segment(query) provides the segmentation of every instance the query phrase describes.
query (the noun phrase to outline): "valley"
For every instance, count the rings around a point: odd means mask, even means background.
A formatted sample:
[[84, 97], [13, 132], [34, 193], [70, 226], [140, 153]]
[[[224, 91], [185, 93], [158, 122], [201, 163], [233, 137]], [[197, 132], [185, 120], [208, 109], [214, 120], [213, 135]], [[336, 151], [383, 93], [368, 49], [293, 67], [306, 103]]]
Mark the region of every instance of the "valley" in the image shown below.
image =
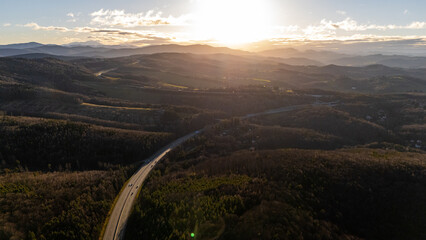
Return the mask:
[[[128, 179], [138, 170], [143, 170], [141, 181], [132, 182], [132, 201], [127, 206], [128, 226], [122, 229], [121, 239], [188, 239], [193, 234], [199, 239], [260, 239], [389, 239], [392, 235], [398, 238], [418, 239], [424, 236], [426, 212], [422, 204], [426, 199], [421, 190], [424, 186], [426, 140], [425, 127], [426, 95], [426, 68], [409, 68], [410, 60], [400, 67], [380, 65], [346, 66], [319, 64], [325, 59], [314, 59], [312, 55], [326, 55], [307, 51], [313, 59], [306, 66], [296, 50], [285, 58], [278, 56], [282, 52], [255, 54], [233, 49], [198, 46], [160, 46], [130, 51], [125, 49], [95, 49], [106, 54], [93, 57], [91, 47], [80, 48], [56, 47], [57, 52], [46, 52], [54, 46], [31, 46], [19, 52], [26, 55], [0, 58], [0, 203], [0, 239], [98, 239], [110, 232], [107, 223], [120, 194], [130, 194]], [[174, 141], [179, 142], [153, 162], [145, 161]], [[0, 54], [14, 53], [11, 49], [0, 48]], [[185, 142], [178, 139], [189, 134]]]

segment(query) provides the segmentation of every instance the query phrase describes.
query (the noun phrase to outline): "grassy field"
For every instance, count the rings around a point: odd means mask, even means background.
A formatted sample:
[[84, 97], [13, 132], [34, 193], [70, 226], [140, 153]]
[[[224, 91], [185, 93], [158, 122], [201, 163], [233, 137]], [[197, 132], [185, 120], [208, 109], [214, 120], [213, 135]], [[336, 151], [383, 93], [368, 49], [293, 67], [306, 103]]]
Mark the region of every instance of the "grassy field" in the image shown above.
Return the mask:
[[89, 103], [83, 103], [80, 105], [93, 107], [98, 108], [96, 107], [104, 108], [121, 109], [129, 110], [133, 110], [150, 111], [154, 109], [150, 108], [146, 108], [130, 107], [121, 107], [117, 106], [101, 105]]

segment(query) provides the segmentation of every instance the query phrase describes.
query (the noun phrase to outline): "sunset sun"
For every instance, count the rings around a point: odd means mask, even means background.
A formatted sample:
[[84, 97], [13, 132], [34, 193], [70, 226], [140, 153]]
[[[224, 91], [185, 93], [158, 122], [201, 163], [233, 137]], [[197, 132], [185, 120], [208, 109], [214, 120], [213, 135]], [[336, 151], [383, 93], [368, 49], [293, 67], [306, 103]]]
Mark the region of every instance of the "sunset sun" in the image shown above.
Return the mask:
[[257, 41], [266, 38], [267, 36], [270, 14], [269, 7], [265, 1], [259, 0], [198, 0], [198, 2], [195, 17], [196, 34], [199, 39], [207, 39], [228, 44], [237, 44]]

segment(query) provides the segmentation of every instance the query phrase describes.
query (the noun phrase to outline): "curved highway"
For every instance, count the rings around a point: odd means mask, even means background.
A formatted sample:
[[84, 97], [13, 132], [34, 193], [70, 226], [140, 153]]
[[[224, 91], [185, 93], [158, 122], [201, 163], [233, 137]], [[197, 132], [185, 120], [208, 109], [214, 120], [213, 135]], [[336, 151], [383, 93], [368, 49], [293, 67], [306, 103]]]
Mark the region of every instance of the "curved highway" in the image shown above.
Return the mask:
[[[204, 130], [198, 130], [178, 139], [160, 150], [151, 157], [147, 159], [138, 171], [131, 177], [126, 186], [124, 186], [113, 209], [108, 221], [103, 237], [104, 240], [118, 240], [123, 239], [128, 218], [130, 214], [137, 195], [144, 181], [150, 172], [158, 162], [160, 160], [169, 152], [189, 139], [201, 133]], [[290, 106], [254, 114], [249, 114], [241, 119], [246, 119], [258, 116], [286, 112], [310, 106], [326, 105], [335, 107], [336, 103], [317, 103], [315, 104], [311, 104]]]
[[161, 159], [169, 152], [176, 147], [183, 143], [187, 140], [199, 134], [202, 131], [196, 131], [178, 139], [173, 142], [159, 151], [151, 157], [145, 161], [143, 165], [130, 179], [127, 183], [127, 186], [125, 186], [120, 194], [116, 203], [108, 220], [109, 220], [103, 236], [103, 240], [114, 240], [123, 239], [124, 234], [127, 221], [132, 209], [133, 204], [136, 199], [137, 194], [144, 181], [150, 172], [158, 162]]

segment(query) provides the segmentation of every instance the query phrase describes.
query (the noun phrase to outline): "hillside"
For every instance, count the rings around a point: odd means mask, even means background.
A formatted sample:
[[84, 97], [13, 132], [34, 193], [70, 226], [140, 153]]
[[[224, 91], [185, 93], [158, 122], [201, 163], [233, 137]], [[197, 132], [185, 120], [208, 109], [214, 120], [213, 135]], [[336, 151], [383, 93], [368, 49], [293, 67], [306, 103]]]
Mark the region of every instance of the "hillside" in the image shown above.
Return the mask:
[[286, 58], [297, 57], [309, 59], [316, 61], [321, 62], [324, 64], [330, 63], [330, 61], [340, 58], [348, 57], [348, 55], [342, 54], [336, 52], [328, 51], [316, 51], [314, 50], [300, 51], [293, 48], [277, 48], [279, 49], [274, 49], [262, 51], [258, 53], [260, 55], [272, 57]]
[[[3, 208], [0, 221], [0, 239], [97, 239], [114, 197], [129, 176], [142, 161], [172, 140], [185, 134], [205, 128], [201, 135], [171, 152], [151, 173], [133, 213], [126, 236], [130, 239], [185, 239], [191, 231], [202, 239], [246, 239], [256, 235], [263, 239], [273, 239], [280, 235], [284, 239], [304, 238], [309, 239], [384, 239], [403, 233], [412, 240], [424, 236], [425, 213], [421, 207], [426, 197], [422, 193], [425, 166], [422, 161], [426, 149], [424, 127], [426, 99], [424, 69], [391, 68], [379, 64], [365, 67], [319, 66], [297, 66], [287, 64], [285, 59], [250, 55], [175, 53], [137, 55], [115, 58], [80, 58], [35, 54], [0, 59], [0, 201]], [[293, 110], [241, 120], [248, 114], [258, 113], [290, 106]], [[371, 228], [374, 222], [380, 222], [384, 229]]]
[[0, 199], [1, 203], [0, 220], [0, 239], [97, 239], [102, 228], [102, 224], [105, 220], [110, 207], [125, 180], [130, 174], [130, 169], [122, 169], [120, 170], [86, 171], [82, 172], [52, 172], [48, 173], [38, 172], [21, 172], [9, 173], [0, 175]]
[[0, 80], [13, 84], [28, 84], [28, 85], [44, 87], [70, 92], [89, 94], [96, 94], [91, 89], [84, 87], [77, 82], [93, 80], [95, 79], [92, 73], [87, 70], [69, 63], [52, 58], [34, 59], [12, 58], [0, 58]]
[[137, 55], [129, 57], [106, 59], [95, 59], [75, 60], [74, 63], [82, 65], [94, 72], [98, 72], [109, 69], [103, 77], [116, 80], [112, 84], [119, 88], [120, 82], [129, 81], [142, 87], [167, 88], [185, 90], [231, 87], [236, 87], [244, 85], [258, 85], [273, 86], [290, 89], [300, 89], [315, 88], [327, 90], [372, 93], [384, 93], [418, 91], [426, 91], [425, 69], [412, 69], [392, 68], [381, 65], [374, 65], [363, 67], [346, 67], [331, 65], [321, 67], [315, 66], [294, 66], [286, 64], [285, 59], [255, 57], [251, 56], [239, 56], [224, 54], [208, 54], [202, 55], [183, 53], [160, 53], [149, 55]]
[[[185, 239], [193, 232], [197, 238], [206, 239], [214, 237], [218, 239], [258, 239], [292, 239], [298, 238], [311, 239], [378, 239], [401, 238], [416, 239], [424, 236], [425, 210], [422, 206], [426, 196], [420, 189], [424, 186], [424, 172], [426, 167], [423, 161], [425, 154], [382, 149], [357, 147], [333, 150], [302, 150], [293, 148], [305, 148], [322, 149], [326, 146], [319, 142], [333, 144], [333, 138], [328, 135], [323, 135], [305, 130], [294, 130], [289, 134], [291, 128], [264, 128], [258, 125], [249, 125], [236, 121], [220, 124], [196, 139], [170, 154], [158, 167], [144, 186], [127, 228], [126, 239], [142, 238], [159, 239]], [[328, 124], [330, 128], [342, 120], [336, 119]], [[281, 141], [279, 135], [283, 130], [287, 136]], [[381, 228], [374, 227], [379, 223]]]
[[141, 195], [129, 221], [125, 237], [129, 239], [141, 238], [158, 239], [187, 239], [192, 233], [199, 239], [364, 239], [417, 239], [425, 236], [426, 210], [423, 206], [426, 196], [421, 190], [425, 184], [425, 146], [418, 145], [424, 141], [424, 135], [414, 133], [413, 129], [421, 129], [421, 124], [424, 120], [424, 109], [425, 99], [423, 95], [360, 95], [340, 94], [341, 103], [334, 107], [308, 106], [288, 112], [269, 115], [262, 115], [246, 120], [235, 118], [222, 121], [206, 129], [203, 134], [170, 153], [154, 170], [142, 189]]
[[127, 0], [122, 1], [78, 0], [0, 0], [0, 240], [426, 240], [426, 1], [284, 0]]

